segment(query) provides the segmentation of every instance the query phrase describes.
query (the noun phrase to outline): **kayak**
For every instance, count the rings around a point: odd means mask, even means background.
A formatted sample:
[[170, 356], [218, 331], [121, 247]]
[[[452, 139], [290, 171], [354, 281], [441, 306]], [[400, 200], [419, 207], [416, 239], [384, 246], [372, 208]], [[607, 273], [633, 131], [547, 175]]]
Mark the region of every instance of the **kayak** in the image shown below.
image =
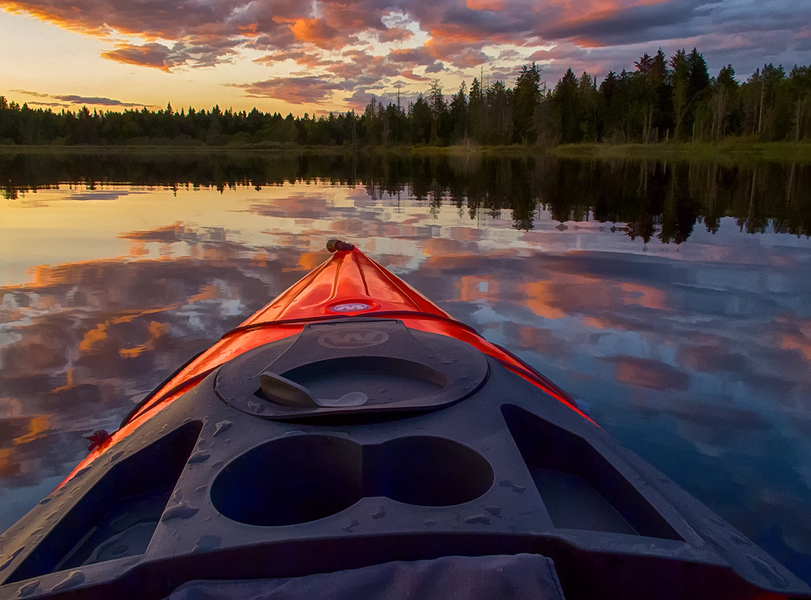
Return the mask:
[[192, 358], [132, 409], [115, 432], [96, 431], [90, 438], [89, 454], [54, 491], [0, 537], [0, 598], [274, 598], [589, 598], [779, 599], [811, 596], [811, 588], [678, 485], [611, 438], [590, 418], [587, 408], [526, 363], [451, 316], [348, 242], [329, 240], [330, 258], [200, 355]]

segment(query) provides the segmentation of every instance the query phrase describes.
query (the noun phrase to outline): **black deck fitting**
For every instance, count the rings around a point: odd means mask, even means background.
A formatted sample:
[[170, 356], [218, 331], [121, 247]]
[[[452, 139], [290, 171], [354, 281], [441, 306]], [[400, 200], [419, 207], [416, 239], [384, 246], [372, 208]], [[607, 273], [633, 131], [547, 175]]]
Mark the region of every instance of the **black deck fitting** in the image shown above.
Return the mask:
[[327, 249], [332, 253], [339, 251], [349, 251], [354, 250], [355, 246], [352, 244], [336, 239], [329, 239], [326, 245]]

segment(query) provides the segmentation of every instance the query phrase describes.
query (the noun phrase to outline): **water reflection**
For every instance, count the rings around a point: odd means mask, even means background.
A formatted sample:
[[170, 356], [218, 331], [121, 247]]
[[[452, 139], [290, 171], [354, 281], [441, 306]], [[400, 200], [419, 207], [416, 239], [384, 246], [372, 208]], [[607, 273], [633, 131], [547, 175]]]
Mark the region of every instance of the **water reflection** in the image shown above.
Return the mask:
[[[367, 252], [460, 319], [523, 357], [574, 395], [589, 400], [596, 421], [726, 517], [802, 577], [811, 579], [811, 528], [806, 515], [811, 495], [811, 277], [811, 241], [780, 232], [806, 233], [809, 224], [808, 167], [748, 167], [487, 161], [472, 166], [463, 158], [354, 162], [345, 157], [297, 158], [276, 164], [251, 157], [208, 157], [195, 169], [192, 159], [176, 159], [176, 165], [83, 163], [49, 154], [55, 175], [25, 157], [14, 159], [31, 180], [14, 182], [0, 230], [0, 530], [27, 510], [86, 453], [83, 436], [99, 428], [113, 429], [128, 408], [178, 366], [324, 259], [323, 241], [336, 233], [358, 241]], [[60, 176], [75, 183], [87, 178], [92, 169], [94, 185], [56, 186]], [[0, 159], [4, 182], [11, 176], [8, 157]], [[99, 184], [107, 178], [137, 185]]]
[[[165, 187], [175, 190], [207, 186], [222, 191], [240, 186], [262, 187], [298, 182], [327, 181], [332, 184], [366, 187], [370, 198], [402, 194], [407, 181], [413, 196], [427, 202], [432, 212], [447, 204], [468, 213], [471, 218], [498, 216], [502, 210], [510, 210], [515, 228], [532, 230], [538, 205], [548, 210], [557, 221], [625, 222], [627, 235], [647, 242], [654, 238], [679, 244], [689, 238], [698, 223], [711, 232], [717, 232], [723, 216], [733, 216], [739, 229], [752, 233], [768, 230], [807, 236], [811, 233], [811, 167], [806, 163], [727, 163], [611, 160], [590, 162], [537, 157], [489, 158], [471, 154], [444, 156], [410, 156], [335, 154], [305, 154], [268, 157], [258, 153], [203, 154], [147, 152], [143, 154], [118, 153], [24, 154], [0, 153], [0, 178], [6, 199], [17, 199], [22, 194], [68, 182], [96, 192], [99, 185], [115, 183]], [[115, 199], [117, 192], [105, 192], [94, 199]]]

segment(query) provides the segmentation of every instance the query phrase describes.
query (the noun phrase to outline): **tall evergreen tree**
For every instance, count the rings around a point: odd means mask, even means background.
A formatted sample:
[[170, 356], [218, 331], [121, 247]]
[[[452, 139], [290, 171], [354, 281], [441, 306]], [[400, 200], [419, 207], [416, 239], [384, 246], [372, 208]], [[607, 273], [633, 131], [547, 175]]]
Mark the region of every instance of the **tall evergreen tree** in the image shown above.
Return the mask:
[[426, 144], [431, 142], [433, 127], [433, 117], [431, 108], [420, 93], [411, 110], [411, 142], [417, 144]]
[[507, 88], [502, 81], [495, 81], [487, 90], [485, 99], [488, 113], [491, 117], [489, 121], [489, 142], [498, 145], [505, 145], [511, 142], [513, 130], [512, 103], [512, 91]]
[[562, 143], [574, 143], [580, 141], [582, 137], [582, 132], [580, 128], [580, 120], [581, 108], [579, 104], [578, 79], [570, 67], [555, 87], [553, 97], [560, 124], [560, 138]]
[[541, 99], [540, 84], [541, 69], [533, 62], [530, 67], [523, 66], [517, 79], [514, 91], [514, 141], [526, 144], [535, 142], [538, 134], [534, 118], [536, 108]]
[[788, 90], [794, 106], [793, 117], [793, 132], [791, 138], [793, 141], [797, 142], [808, 137], [811, 126], [811, 118], [809, 118], [809, 103], [811, 100], [811, 67], [807, 66], [799, 67], [795, 65], [789, 74], [789, 81]]
[[449, 111], [449, 127], [452, 137], [451, 143], [457, 143], [468, 138], [468, 106], [465, 81], [462, 83], [458, 91], [452, 98]]
[[689, 93], [690, 79], [690, 67], [688, 63], [685, 49], [681, 49], [676, 51], [670, 62], [671, 69], [670, 74], [670, 79], [672, 91], [674, 118], [674, 139], [680, 140], [682, 136], [684, 122], [690, 107], [690, 97]]
[[442, 140], [446, 139], [447, 110], [447, 104], [443, 92], [442, 86], [438, 79], [434, 79], [431, 83], [429, 90], [428, 101], [432, 117], [431, 143], [435, 145], [441, 144]]
[[737, 109], [737, 102], [736, 102], [739, 85], [735, 77], [735, 72], [730, 64], [720, 70], [718, 77], [715, 80], [713, 86], [713, 93], [711, 103], [712, 114], [711, 139], [716, 142], [726, 135], [730, 119], [730, 115]]
[[485, 143], [487, 127], [487, 117], [485, 99], [485, 94], [481, 83], [478, 78], [474, 78], [470, 88], [468, 110], [470, 125], [470, 134], [473, 139], [479, 143]]

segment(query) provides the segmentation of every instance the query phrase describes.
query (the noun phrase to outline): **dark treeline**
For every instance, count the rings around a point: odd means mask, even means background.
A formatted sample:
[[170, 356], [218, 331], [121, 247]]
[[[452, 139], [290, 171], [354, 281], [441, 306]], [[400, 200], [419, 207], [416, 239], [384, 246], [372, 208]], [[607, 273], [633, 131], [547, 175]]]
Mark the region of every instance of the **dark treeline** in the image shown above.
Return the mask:
[[541, 71], [535, 64], [523, 67], [512, 88], [501, 81], [483, 82], [476, 78], [468, 88], [464, 83], [448, 98], [438, 80], [406, 107], [391, 103], [385, 105], [373, 98], [362, 114], [350, 112], [298, 117], [252, 111], [173, 109], [170, 103], [164, 110], [90, 111], [85, 107], [76, 112], [29, 108], [0, 96], [0, 144], [124, 145], [136, 144], [250, 145], [270, 148], [288, 145], [450, 145], [472, 143], [487, 145], [548, 145], [583, 142], [646, 143], [673, 141], [716, 142], [729, 137], [744, 137], [753, 141], [799, 141], [811, 139], [811, 66], [794, 67], [787, 73], [783, 66], [765, 65], [741, 84], [730, 64], [712, 78], [701, 52], [679, 50], [669, 60], [661, 50], [651, 56], [646, 54], [634, 63], [634, 70], [608, 73], [600, 84], [588, 72], [579, 77], [570, 69], [551, 91], [542, 86]]
[[734, 166], [709, 163], [610, 160], [594, 162], [531, 156], [498, 158], [469, 155], [402, 156], [393, 154], [291, 153], [270, 158], [257, 153], [150, 154], [103, 153], [0, 153], [0, 176], [7, 201], [23, 199], [39, 190], [67, 185], [80, 189], [97, 189], [114, 183], [181, 190], [198, 187], [214, 187], [222, 191], [248, 186], [258, 189], [299, 182], [320, 182], [365, 187], [371, 198], [416, 198], [432, 211], [450, 205], [473, 218], [511, 218], [516, 228], [532, 230], [540, 210], [548, 210], [553, 219], [563, 222], [598, 221], [641, 241], [685, 242], [699, 224], [714, 234], [721, 226], [722, 217], [734, 217], [738, 228], [749, 233], [769, 231], [807, 236], [811, 234], [811, 165], [758, 162]]

